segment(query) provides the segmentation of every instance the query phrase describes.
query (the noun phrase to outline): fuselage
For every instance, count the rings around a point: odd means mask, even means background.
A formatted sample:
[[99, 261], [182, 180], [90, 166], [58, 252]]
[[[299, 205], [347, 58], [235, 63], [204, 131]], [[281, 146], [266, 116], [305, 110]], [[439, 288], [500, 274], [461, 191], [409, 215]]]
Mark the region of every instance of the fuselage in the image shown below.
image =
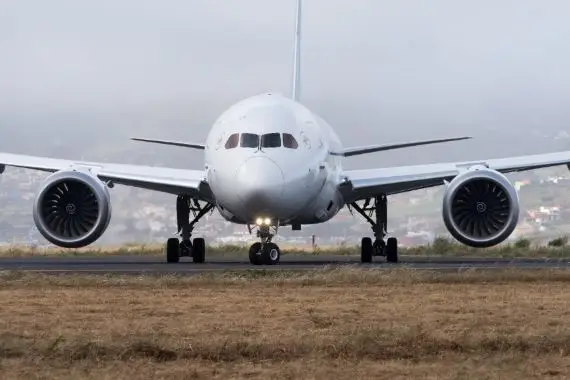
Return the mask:
[[279, 94], [268, 93], [251, 97], [234, 104], [216, 120], [206, 140], [205, 157], [205, 168], [209, 185], [214, 195], [217, 209], [225, 219], [236, 223], [253, 224], [260, 218], [271, 219], [272, 223], [281, 225], [322, 223], [333, 217], [344, 205], [342, 197], [336, 187], [342, 172], [341, 157], [332, 155], [330, 151], [340, 151], [342, 147], [339, 137], [324, 120], [301, 104]]

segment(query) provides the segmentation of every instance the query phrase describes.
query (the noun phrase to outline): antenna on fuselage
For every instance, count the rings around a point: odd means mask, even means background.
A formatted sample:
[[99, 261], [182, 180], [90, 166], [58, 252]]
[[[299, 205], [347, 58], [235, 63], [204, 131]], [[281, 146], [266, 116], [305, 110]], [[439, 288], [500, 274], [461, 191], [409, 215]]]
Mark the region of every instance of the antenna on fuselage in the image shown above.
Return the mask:
[[296, 9], [296, 22], [295, 27], [294, 50], [293, 52], [294, 56], [293, 76], [292, 81], [292, 91], [291, 98], [295, 101], [299, 101], [301, 85], [300, 86], [301, 73], [300, 69], [301, 57], [301, 26], [302, 4], [302, 0], [297, 0]]

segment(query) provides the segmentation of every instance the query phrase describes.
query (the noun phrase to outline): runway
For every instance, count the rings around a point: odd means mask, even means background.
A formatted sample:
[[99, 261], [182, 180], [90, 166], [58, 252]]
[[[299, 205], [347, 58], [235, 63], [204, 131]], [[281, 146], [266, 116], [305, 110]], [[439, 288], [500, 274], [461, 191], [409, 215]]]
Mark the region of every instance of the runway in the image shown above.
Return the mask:
[[250, 264], [247, 258], [241, 257], [209, 257], [206, 263], [198, 264], [193, 263], [190, 258], [182, 258], [180, 262], [175, 264], [167, 264], [162, 257], [138, 256], [130, 256], [42, 257], [0, 258], [0, 271], [8, 270], [50, 273], [100, 273], [133, 274], [152, 273], [195, 274], [216, 271], [265, 270], [310, 270], [328, 267], [351, 266], [358, 268], [371, 268], [381, 270], [400, 268], [409, 268], [421, 270], [441, 270], [454, 271], [471, 268], [502, 269], [511, 268], [532, 269], [557, 268], [570, 269], [570, 259], [516, 259], [482, 258], [420, 257], [402, 256], [398, 264], [388, 264], [383, 257], [377, 257], [372, 264], [361, 264], [358, 256], [321, 256], [299, 255], [283, 255], [280, 264], [275, 266], [255, 266]]

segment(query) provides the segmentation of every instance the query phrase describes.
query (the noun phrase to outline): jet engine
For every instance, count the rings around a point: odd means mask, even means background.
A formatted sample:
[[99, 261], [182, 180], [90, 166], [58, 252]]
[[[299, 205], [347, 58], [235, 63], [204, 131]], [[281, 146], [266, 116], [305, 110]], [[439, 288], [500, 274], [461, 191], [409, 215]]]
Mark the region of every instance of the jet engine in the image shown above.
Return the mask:
[[109, 225], [111, 214], [110, 194], [105, 184], [97, 177], [85, 172], [67, 170], [57, 172], [49, 176], [45, 181], [36, 196], [33, 208], [33, 215], [34, 221], [40, 233], [49, 241], [58, 246], [68, 248], [78, 248], [86, 246], [94, 242], [102, 235]]
[[516, 190], [504, 175], [494, 170], [483, 167], [476, 167], [458, 175], [447, 185], [443, 199], [443, 219], [446, 226], [451, 235], [464, 244], [474, 247], [489, 247], [500, 243], [508, 238], [518, 224], [519, 212], [519, 202]]

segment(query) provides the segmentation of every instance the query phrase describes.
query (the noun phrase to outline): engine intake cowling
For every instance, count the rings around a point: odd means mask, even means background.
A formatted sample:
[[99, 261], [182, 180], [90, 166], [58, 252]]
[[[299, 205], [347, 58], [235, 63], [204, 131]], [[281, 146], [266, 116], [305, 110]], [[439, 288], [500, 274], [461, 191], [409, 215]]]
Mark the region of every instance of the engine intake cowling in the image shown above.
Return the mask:
[[110, 223], [111, 211], [110, 195], [106, 186], [99, 178], [84, 172], [68, 170], [54, 173], [47, 178], [36, 196], [33, 209], [33, 215], [34, 221], [40, 233], [50, 242], [61, 247], [70, 248], [78, 248], [86, 246], [97, 240], [104, 232]]
[[500, 243], [509, 237], [518, 224], [519, 212], [519, 202], [516, 190], [504, 175], [494, 170], [486, 168], [477, 168], [465, 172], [455, 177], [446, 188], [443, 200], [443, 219], [446, 227], [453, 237], [464, 244], [474, 247], [489, 247]]

